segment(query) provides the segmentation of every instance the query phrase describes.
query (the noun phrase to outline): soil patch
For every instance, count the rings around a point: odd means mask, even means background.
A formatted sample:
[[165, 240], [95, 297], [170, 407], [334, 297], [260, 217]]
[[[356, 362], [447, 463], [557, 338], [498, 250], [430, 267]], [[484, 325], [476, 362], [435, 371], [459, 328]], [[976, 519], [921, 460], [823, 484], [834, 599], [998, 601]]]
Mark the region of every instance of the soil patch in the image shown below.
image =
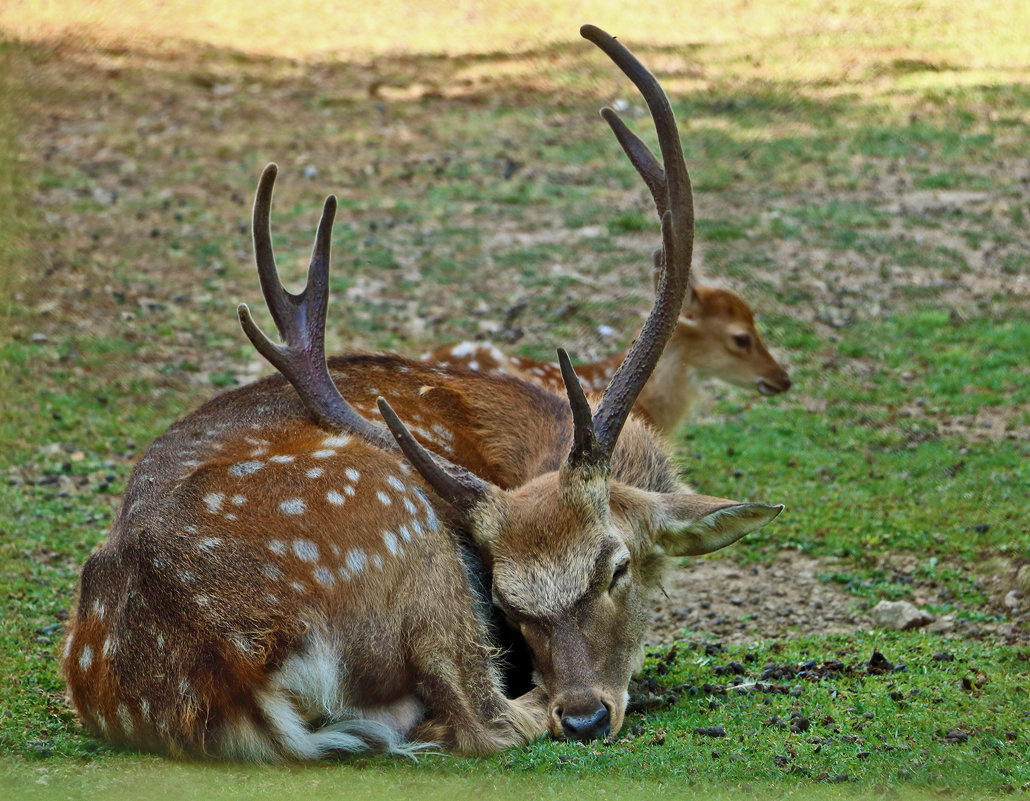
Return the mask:
[[[669, 574], [664, 584], [665, 595], [658, 598], [653, 607], [653, 622], [649, 643], [670, 643], [685, 636], [708, 635], [727, 642], [745, 642], [802, 635], [846, 633], [875, 627], [867, 611], [875, 604], [848, 591], [846, 587], [828, 578], [848, 565], [839, 559], [817, 559], [789, 551], [769, 563], [742, 565], [726, 558], [697, 560]], [[913, 577], [916, 559], [899, 557], [883, 560], [882, 569], [911, 591], [906, 599], [923, 608], [949, 610], [936, 615], [930, 630], [973, 637], [996, 636], [1011, 642], [1030, 642], [1030, 599], [1014, 595], [1016, 567], [1007, 563], [986, 566], [986, 573], [977, 579], [989, 598], [987, 605], [976, 607], [973, 621], [965, 615], [975, 610], [956, 603], [950, 590], [941, 582]], [[991, 620], [981, 620], [987, 612], [996, 616]]]

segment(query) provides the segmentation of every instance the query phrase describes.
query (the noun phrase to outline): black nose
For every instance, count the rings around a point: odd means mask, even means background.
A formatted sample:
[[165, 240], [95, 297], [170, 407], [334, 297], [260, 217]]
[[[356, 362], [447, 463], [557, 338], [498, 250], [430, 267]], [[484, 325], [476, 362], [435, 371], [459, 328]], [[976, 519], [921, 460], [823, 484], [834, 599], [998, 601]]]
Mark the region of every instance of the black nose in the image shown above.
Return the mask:
[[561, 716], [561, 725], [565, 736], [569, 739], [581, 740], [602, 739], [607, 736], [610, 731], [611, 725], [609, 710], [605, 705], [601, 704], [594, 710], [585, 714], [565, 715]]

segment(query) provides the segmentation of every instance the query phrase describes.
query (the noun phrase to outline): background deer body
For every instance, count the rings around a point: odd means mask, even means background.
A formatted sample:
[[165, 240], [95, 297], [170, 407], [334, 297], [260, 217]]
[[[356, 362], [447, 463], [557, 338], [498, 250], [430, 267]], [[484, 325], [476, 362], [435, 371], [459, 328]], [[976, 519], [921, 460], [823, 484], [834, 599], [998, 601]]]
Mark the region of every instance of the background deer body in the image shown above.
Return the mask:
[[[642, 88], [658, 127], [673, 209], [663, 217], [663, 247], [669, 266], [643, 333], [593, 412], [560, 351], [569, 400], [510, 377], [447, 369], [396, 357], [354, 355], [325, 361], [323, 347], [330, 237], [336, 199], [326, 200], [304, 292], [292, 296], [279, 285], [268, 226], [274, 164], [263, 173], [254, 206], [255, 250], [263, 292], [284, 344], [271, 343], [241, 306], [241, 322], [252, 343], [283, 373], [221, 395], [179, 422], [153, 443], [135, 469], [109, 539], [83, 566], [78, 607], [70, 622], [62, 663], [72, 701], [89, 729], [115, 742], [167, 752], [262, 760], [307, 759], [371, 748], [410, 752], [431, 741], [460, 752], [488, 753], [544, 734], [583, 739], [604, 736], [622, 726], [628, 682], [646, 633], [648, 595], [656, 589], [665, 554], [704, 553], [729, 544], [775, 517], [781, 508], [695, 495], [678, 483], [660, 444], [628, 413], [671, 331], [689, 276], [692, 219], [689, 184], [668, 102], [652, 77], [612, 38], [588, 26], [583, 30]], [[535, 689], [513, 700], [506, 698], [500, 677], [504, 663], [487, 619], [498, 609], [532, 651]], [[374, 403], [390, 431], [374, 424]]]
[[[684, 302], [676, 328], [653, 372], [637, 399], [633, 411], [668, 436], [690, 411], [699, 397], [701, 380], [717, 378], [737, 386], [755, 389], [763, 395], [780, 394], [791, 387], [788, 374], [769, 352], [756, 328], [752, 310], [740, 296], [730, 290], [716, 287], [694, 286]], [[493, 345], [471, 341], [439, 347], [422, 358], [434, 363], [481, 371], [508, 374], [539, 385], [553, 392], [565, 393], [558, 362], [545, 362], [505, 354]], [[576, 365], [575, 370], [585, 391], [589, 394], [603, 391], [628, 353], [628, 349], [597, 362]]]

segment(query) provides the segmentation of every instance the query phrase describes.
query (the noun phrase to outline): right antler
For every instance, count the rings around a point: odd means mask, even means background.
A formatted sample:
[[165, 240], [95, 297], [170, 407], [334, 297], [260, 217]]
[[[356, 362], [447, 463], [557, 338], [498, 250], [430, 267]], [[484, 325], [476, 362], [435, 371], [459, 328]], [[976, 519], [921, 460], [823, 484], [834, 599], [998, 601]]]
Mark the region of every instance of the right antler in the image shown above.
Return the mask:
[[342, 397], [329, 375], [324, 352], [324, 330], [327, 310], [331, 231], [336, 209], [336, 196], [327, 197], [317, 230], [304, 291], [296, 295], [287, 292], [279, 280], [272, 247], [270, 229], [270, 211], [272, 191], [278, 167], [273, 163], [266, 166], [260, 178], [253, 210], [253, 234], [256, 262], [263, 295], [284, 345], [276, 345], [263, 333], [254, 321], [246, 304], [238, 305], [239, 318], [244, 331], [256, 349], [290, 381], [320, 426], [331, 431], [347, 431], [364, 437], [374, 444], [389, 450], [395, 447], [392, 438], [380, 428], [367, 421]]
[[602, 112], [631, 161], [649, 186], [662, 219], [663, 248], [655, 258], [667, 267], [661, 272], [656, 300], [640, 334], [606, 389], [592, 419], [592, 429], [598, 446], [583, 449], [580, 444], [589, 441], [585, 433], [577, 432], [568, 461], [607, 470], [620, 432], [639, 393], [649, 378], [674, 328], [689, 282], [694, 230], [692, 190], [679, 139], [676, 123], [668, 99], [655, 77], [616, 39], [595, 26], [583, 25], [581, 35], [602, 49], [639, 89], [651, 113], [658, 136], [664, 170], [641, 140], [631, 133], [613, 111], [606, 109]]

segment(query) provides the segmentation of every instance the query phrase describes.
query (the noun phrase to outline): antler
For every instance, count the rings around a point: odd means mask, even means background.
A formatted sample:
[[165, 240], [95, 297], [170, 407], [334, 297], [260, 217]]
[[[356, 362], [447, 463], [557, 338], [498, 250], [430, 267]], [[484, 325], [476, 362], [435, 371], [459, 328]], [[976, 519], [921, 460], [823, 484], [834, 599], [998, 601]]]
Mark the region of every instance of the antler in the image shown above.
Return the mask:
[[333, 431], [347, 431], [364, 437], [376, 445], [389, 449], [394, 447], [393, 441], [383, 430], [364, 419], [341, 395], [329, 375], [324, 352], [324, 333], [328, 299], [328, 274], [330, 258], [331, 231], [336, 209], [336, 196], [327, 196], [316, 234], [305, 289], [297, 295], [287, 292], [279, 280], [271, 242], [270, 213], [272, 191], [278, 167], [273, 163], [266, 166], [259, 181], [253, 211], [253, 234], [256, 262], [263, 295], [284, 345], [274, 344], [254, 322], [247, 304], [238, 305], [238, 315], [244, 331], [256, 349], [288, 379], [320, 426]]
[[378, 397], [377, 402], [378, 408], [395, 440], [409, 462], [441, 498], [467, 517], [489, 492], [490, 485], [470, 471], [428, 451], [413, 437], [384, 398]]
[[562, 377], [570, 403], [574, 423], [573, 446], [567, 461], [569, 467], [574, 469], [583, 465], [606, 464], [598, 450], [599, 446], [593, 425], [590, 407], [581, 383], [574, 370], [567, 352], [562, 348], [558, 348], [557, 353]]
[[688, 285], [692, 255], [694, 224], [692, 191], [675, 120], [668, 99], [657, 80], [627, 49], [607, 33], [592, 25], [583, 25], [581, 35], [602, 49], [638, 88], [648, 106], [657, 131], [664, 169], [641, 141], [630, 132], [614, 112], [607, 109], [602, 113], [632, 162], [650, 188], [662, 218], [663, 260], [666, 268], [661, 274], [655, 302], [640, 334], [606, 389], [592, 420], [598, 446], [587, 453], [578, 437], [567, 462], [607, 468], [620, 432], [639, 393], [649, 378], [673, 330]]
[[609, 125], [627, 156], [651, 192], [658, 214], [660, 219], [669, 209], [668, 194], [664, 169], [645, 143], [630, 130], [616, 112], [606, 107], [601, 110], [601, 116]]

